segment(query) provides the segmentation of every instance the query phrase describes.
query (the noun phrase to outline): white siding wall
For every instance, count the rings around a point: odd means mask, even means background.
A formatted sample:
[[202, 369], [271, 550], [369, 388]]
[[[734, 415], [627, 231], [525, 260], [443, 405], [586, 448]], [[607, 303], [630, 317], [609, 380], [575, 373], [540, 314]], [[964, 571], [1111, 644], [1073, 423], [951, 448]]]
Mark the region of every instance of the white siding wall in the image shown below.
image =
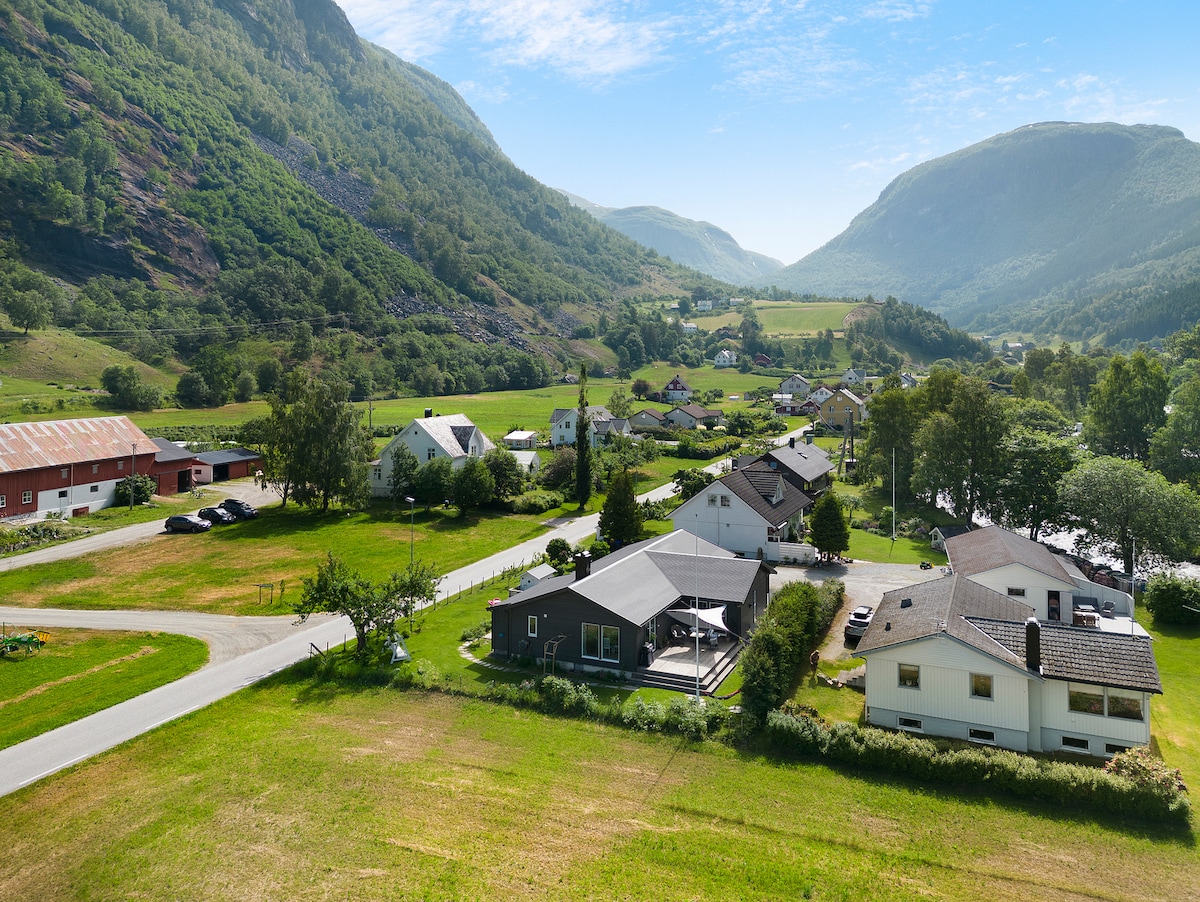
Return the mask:
[[1096, 738], [1092, 750], [1094, 754], [1103, 754], [1105, 741], [1131, 745], [1146, 745], [1150, 742], [1149, 719], [1149, 697], [1144, 694], [1142, 708], [1145, 718], [1141, 721], [1069, 711], [1068, 703], [1068, 683], [1060, 680], [1046, 680], [1043, 690], [1043, 717], [1046, 739], [1046, 751], [1057, 750], [1061, 744], [1061, 734]]
[[[1063, 618], [1069, 623], [1073, 585], [1057, 580], [1021, 564], [1010, 564], [987, 572], [971, 575], [970, 579], [1016, 601], [1030, 606], [1038, 620], [1047, 620], [1047, 598], [1049, 590], [1057, 590], [1060, 594], [1060, 606]], [[1022, 588], [1026, 590], [1025, 598], [1008, 596], [1008, 588]]]
[[[948, 637], [940, 637], [871, 653], [867, 658], [866, 699], [867, 706], [907, 712], [916, 717], [934, 717], [962, 722], [983, 727], [1028, 732], [1030, 679]], [[973, 673], [993, 675], [993, 696], [991, 700], [971, 698], [969, 677]], [[899, 686], [898, 667], [899, 663], [919, 665], [920, 669], [920, 689]]]
[[[674, 528], [686, 530], [725, 549], [739, 553], [751, 558], [756, 557], [760, 548], [769, 561], [778, 557], [778, 543], [767, 543], [766, 526], [761, 517], [736, 495], [715, 483], [677, 509], [673, 521]], [[721, 495], [730, 498], [730, 506], [726, 508], [720, 506]], [[708, 495], [717, 496], [717, 506], [708, 506]]]
[[[68, 486], [61, 489], [52, 489], [38, 492], [36, 499], [39, 517], [50, 513], [62, 513], [68, 517], [75, 508], [87, 507], [91, 512], [112, 506], [115, 500], [115, 490], [119, 480], [106, 480], [85, 484], [78, 484], [73, 487]], [[66, 497], [60, 497], [59, 492], [67, 492]], [[90, 491], [95, 485], [97, 492]]]

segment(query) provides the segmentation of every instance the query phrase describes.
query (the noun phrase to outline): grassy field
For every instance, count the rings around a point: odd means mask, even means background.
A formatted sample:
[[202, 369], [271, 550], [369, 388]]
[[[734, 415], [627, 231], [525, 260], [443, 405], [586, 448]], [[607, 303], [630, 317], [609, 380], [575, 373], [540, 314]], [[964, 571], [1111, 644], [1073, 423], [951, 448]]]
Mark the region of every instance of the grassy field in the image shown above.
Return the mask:
[[35, 654], [0, 657], [0, 748], [5, 748], [161, 686], [203, 666], [208, 661], [208, 645], [197, 639], [177, 635], [54, 629], [48, 644]]
[[9, 797], [11, 815], [0, 824], [0, 889], [13, 898], [278, 899], [608, 899], [652, 900], [879, 899], [1196, 899], [1200, 893], [1200, 859], [1192, 838], [1132, 825], [1108, 825], [1043, 806], [1000, 804], [968, 789], [935, 789], [812, 765], [781, 764], [755, 755], [559, 719], [460, 698], [385, 690], [340, 691], [287, 673]]

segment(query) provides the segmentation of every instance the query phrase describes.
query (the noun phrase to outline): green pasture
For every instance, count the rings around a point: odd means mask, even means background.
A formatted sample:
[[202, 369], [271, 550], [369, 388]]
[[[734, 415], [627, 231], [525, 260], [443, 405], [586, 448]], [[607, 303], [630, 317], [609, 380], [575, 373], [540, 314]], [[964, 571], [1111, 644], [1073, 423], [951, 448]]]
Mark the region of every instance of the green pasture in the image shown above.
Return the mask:
[[[191, 535], [158, 535], [130, 546], [58, 562], [25, 567], [0, 574], [0, 595], [8, 604], [93, 609], [189, 610], [229, 614], [276, 614], [290, 611], [302, 577], [314, 575], [319, 562], [331, 551], [371, 579], [380, 580], [408, 565], [410, 550], [410, 511], [380, 504], [361, 512], [334, 511], [324, 515], [296, 508], [266, 507], [258, 518]], [[454, 510], [416, 508], [411, 531], [415, 556], [444, 573], [544, 533], [543, 517], [506, 515], [485, 511], [463, 518]], [[258, 583], [276, 585], [273, 604], [264, 593], [261, 603]]]
[[[755, 300], [753, 306], [764, 333], [774, 338], [798, 338], [811, 336], [831, 328], [835, 333], [843, 332], [845, 317], [861, 305], [857, 303], [832, 301], [810, 302]], [[723, 326], [739, 329], [744, 315], [744, 308], [722, 308], [711, 313], [694, 313], [689, 316], [700, 328], [711, 332]]]
[[488, 899], [775, 900], [812, 899], [1187, 899], [1200, 892], [1200, 859], [1192, 836], [1075, 815], [1051, 806], [1001, 803], [972, 787], [933, 787], [811, 764], [782, 763], [755, 753], [558, 718], [450, 695], [336, 687], [287, 672], [14, 794], [0, 830], [0, 887], [13, 897], [115, 899]]
[[[208, 661], [208, 646], [199, 639], [176, 635], [65, 629], [49, 629], [50, 640], [38, 653], [10, 655], [0, 658], [0, 748], [5, 748], [141, 694], [179, 678], [203, 666]], [[22, 631], [9, 624], [6, 628], [9, 633]]]

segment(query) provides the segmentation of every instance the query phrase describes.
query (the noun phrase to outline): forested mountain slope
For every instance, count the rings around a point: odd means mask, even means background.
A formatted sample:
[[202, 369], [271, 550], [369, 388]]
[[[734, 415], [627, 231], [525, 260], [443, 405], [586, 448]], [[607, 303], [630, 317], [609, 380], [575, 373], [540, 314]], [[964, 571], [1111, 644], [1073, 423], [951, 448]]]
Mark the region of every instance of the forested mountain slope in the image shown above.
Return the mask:
[[665, 209], [652, 206], [637, 206], [618, 208], [605, 207], [564, 191], [572, 202], [616, 230], [678, 263], [734, 285], [760, 285], [783, 266], [781, 262], [765, 255], [743, 249], [728, 232], [710, 223], [688, 219]]
[[140, 356], [188, 354], [247, 325], [266, 337], [286, 336], [296, 320], [343, 324], [366, 335], [388, 330], [391, 316], [475, 308], [488, 340], [506, 340], [526, 328], [549, 330], [536, 344], [553, 354], [555, 316], [608, 304], [616, 294], [648, 290], [683, 293], [694, 276], [599, 223], [511, 165], [466, 103], [443, 81], [359, 39], [338, 7], [324, 0], [0, 0], [0, 274], [16, 285], [25, 266], [41, 270], [79, 291], [55, 297], [54, 321], [80, 330], [117, 336], [140, 332]]
[[1088, 338], [1129, 331], [1122, 326], [1125, 310], [1118, 305], [1092, 306], [1104, 294], [1131, 289], [1167, 290], [1200, 276], [1200, 147], [1172, 127], [1041, 122], [1010, 132], [918, 166], [900, 176], [838, 238], [770, 278], [779, 287], [832, 295], [888, 294], [943, 312], [951, 322], [986, 331], [1018, 330], [1041, 335]]

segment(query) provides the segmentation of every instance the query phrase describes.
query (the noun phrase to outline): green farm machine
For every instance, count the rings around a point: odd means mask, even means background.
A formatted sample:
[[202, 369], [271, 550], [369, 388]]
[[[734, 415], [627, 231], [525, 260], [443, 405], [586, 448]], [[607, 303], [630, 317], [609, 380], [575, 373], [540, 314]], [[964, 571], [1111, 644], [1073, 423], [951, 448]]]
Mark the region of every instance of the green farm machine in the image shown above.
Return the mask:
[[49, 634], [43, 631], [35, 630], [17, 633], [10, 633], [6, 624], [0, 626], [0, 657], [18, 653], [22, 651], [28, 655], [40, 650], [50, 639]]

